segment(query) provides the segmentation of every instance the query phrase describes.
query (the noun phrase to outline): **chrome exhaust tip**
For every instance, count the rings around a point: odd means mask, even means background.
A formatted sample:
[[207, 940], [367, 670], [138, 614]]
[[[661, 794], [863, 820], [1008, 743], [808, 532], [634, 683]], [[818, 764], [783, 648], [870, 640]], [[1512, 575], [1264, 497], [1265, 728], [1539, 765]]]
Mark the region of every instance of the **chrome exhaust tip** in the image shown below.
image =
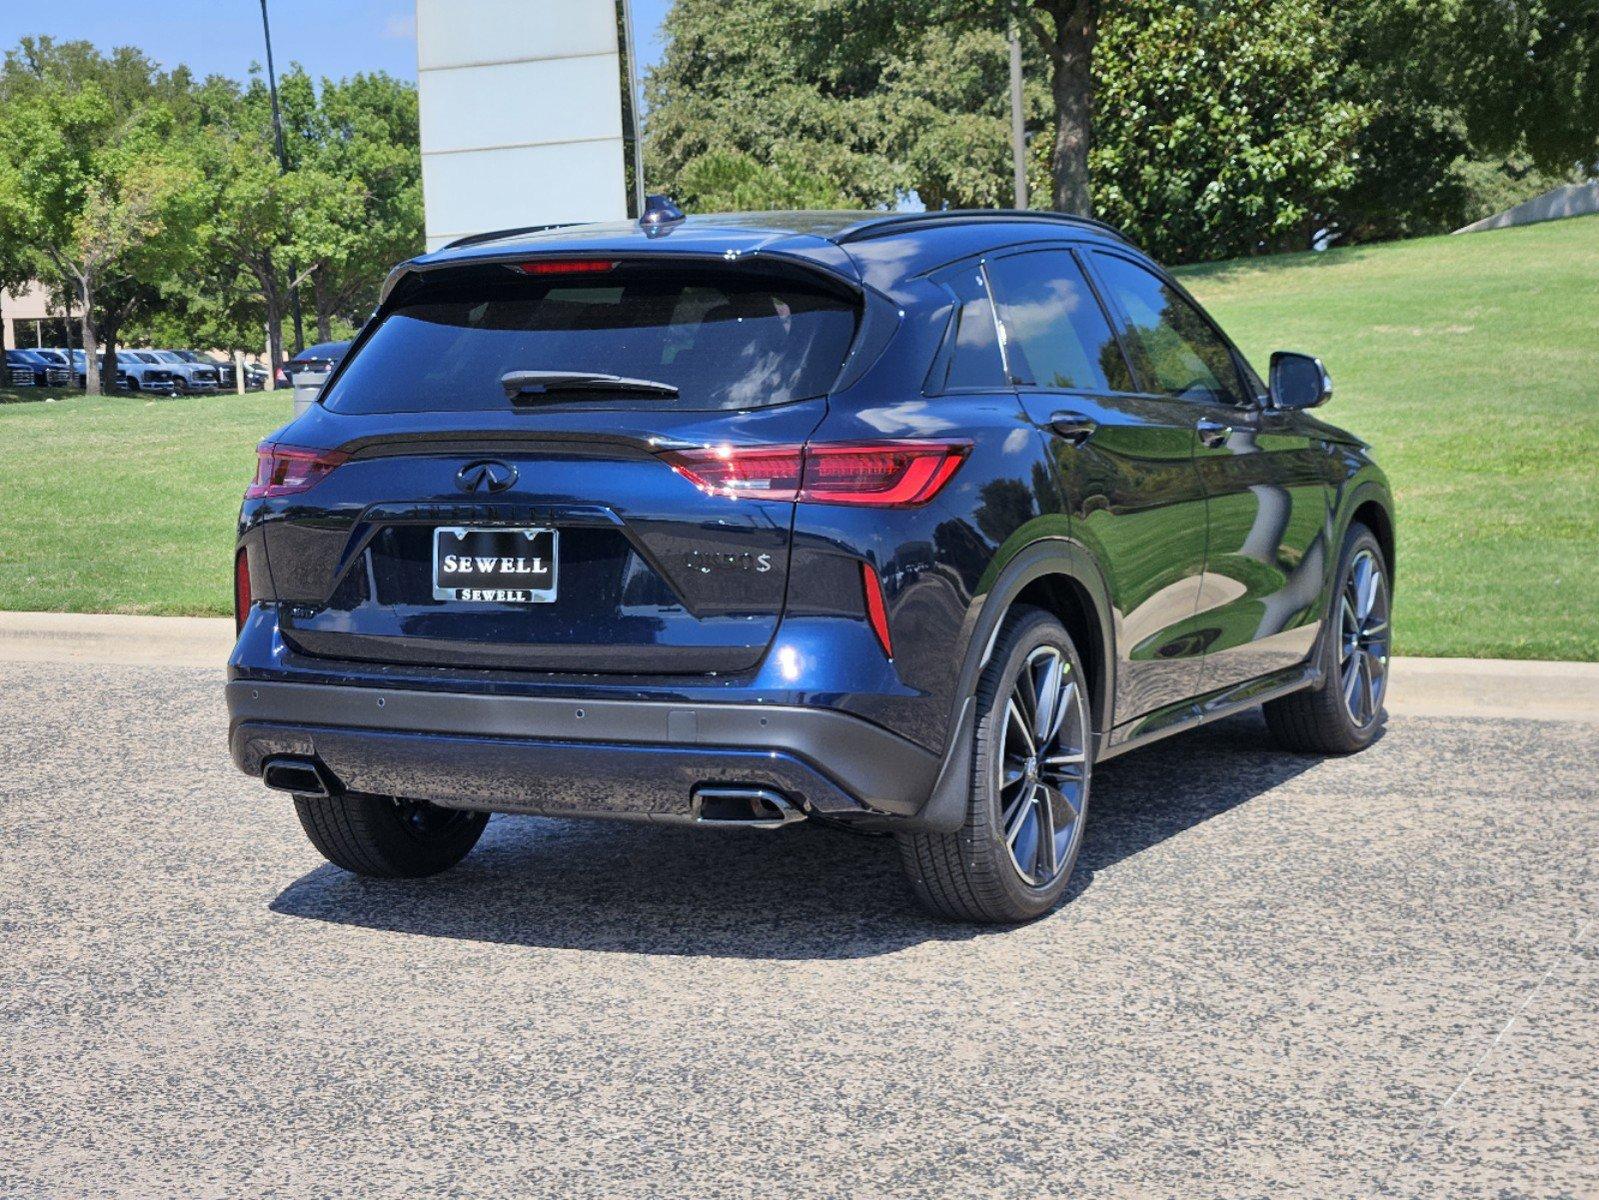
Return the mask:
[[267, 787], [301, 796], [327, 798], [334, 793], [320, 766], [312, 759], [288, 757], [276, 757], [267, 760], [262, 767], [262, 781]]
[[806, 814], [781, 793], [767, 788], [719, 785], [697, 787], [692, 794], [694, 824], [757, 829], [776, 829], [805, 819]]

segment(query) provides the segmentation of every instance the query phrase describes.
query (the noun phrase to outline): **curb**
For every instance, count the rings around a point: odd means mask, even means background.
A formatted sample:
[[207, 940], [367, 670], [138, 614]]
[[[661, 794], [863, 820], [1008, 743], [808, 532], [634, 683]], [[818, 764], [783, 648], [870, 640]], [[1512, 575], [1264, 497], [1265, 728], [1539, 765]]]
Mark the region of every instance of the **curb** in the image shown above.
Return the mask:
[[[1394, 715], [1535, 719], [1599, 724], [1599, 663], [1402, 657], [1393, 659], [1387, 710]], [[0, 661], [215, 668], [224, 667], [235, 640], [233, 621], [226, 618], [162, 617], [120, 615], [0, 612]]]
[[221, 668], [225, 665], [235, 642], [234, 622], [227, 618], [135, 616], [125, 615], [18, 612], [0, 612], [0, 661], [48, 663], [91, 663], [105, 665], [148, 665]]

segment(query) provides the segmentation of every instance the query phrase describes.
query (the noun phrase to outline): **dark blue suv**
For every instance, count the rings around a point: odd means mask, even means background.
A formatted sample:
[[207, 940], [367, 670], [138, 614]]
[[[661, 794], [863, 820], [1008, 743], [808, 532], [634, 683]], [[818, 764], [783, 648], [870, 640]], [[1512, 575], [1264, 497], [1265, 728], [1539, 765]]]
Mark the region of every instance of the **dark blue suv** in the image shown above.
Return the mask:
[[332, 863], [375, 877], [442, 871], [470, 852], [492, 811], [768, 828], [806, 819], [895, 834], [914, 891], [936, 912], [959, 920], [1014, 921], [1042, 914], [1061, 896], [1081, 844], [1093, 765], [1153, 739], [1256, 704], [1289, 747], [1322, 754], [1360, 750], [1379, 730], [1388, 657], [1393, 528], [1389, 488], [1362, 441], [1309, 415], [1331, 392], [1317, 359], [1274, 355], [1269, 388], [1181, 286], [1113, 231], [1091, 222], [1032, 212], [746, 214], [519, 231], [470, 239], [397, 268], [374, 315], [311, 409], [265, 443], [240, 517], [236, 580], [240, 632], [227, 687], [233, 760], [293, 799], [308, 837]]

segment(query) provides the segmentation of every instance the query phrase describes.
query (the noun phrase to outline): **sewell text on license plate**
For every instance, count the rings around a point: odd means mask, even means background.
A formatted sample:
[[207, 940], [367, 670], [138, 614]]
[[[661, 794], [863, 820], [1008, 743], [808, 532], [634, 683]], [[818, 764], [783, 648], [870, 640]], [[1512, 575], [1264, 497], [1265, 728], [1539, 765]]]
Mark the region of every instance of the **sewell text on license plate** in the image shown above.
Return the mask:
[[432, 580], [435, 600], [484, 603], [542, 603], [555, 601], [557, 588], [557, 530], [550, 528], [497, 528], [441, 527], [434, 530]]

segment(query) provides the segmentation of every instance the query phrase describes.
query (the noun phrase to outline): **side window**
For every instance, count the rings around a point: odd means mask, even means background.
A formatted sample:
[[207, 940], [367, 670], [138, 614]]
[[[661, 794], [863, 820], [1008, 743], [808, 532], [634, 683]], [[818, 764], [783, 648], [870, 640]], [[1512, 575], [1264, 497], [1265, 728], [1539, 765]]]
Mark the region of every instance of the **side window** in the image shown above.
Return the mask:
[[1095, 252], [1095, 264], [1109, 291], [1128, 320], [1128, 349], [1145, 389], [1181, 398], [1235, 405], [1246, 404], [1246, 394], [1230, 350], [1196, 308], [1150, 271], [1120, 256]]
[[955, 307], [952, 323], [929, 380], [929, 391], [936, 392], [967, 389], [981, 390], [1003, 389], [1008, 386], [1005, 380], [994, 314], [983, 275], [975, 264], [956, 269], [939, 281], [954, 295]]
[[1093, 390], [1132, 390], [1129, 374], [1111, 327], [1071, 251], [1045, 250], [1014, 255], [990, 261], [987, 266], [1006, 339], [1005, 351], [1014, 384], [1042, 387]]

